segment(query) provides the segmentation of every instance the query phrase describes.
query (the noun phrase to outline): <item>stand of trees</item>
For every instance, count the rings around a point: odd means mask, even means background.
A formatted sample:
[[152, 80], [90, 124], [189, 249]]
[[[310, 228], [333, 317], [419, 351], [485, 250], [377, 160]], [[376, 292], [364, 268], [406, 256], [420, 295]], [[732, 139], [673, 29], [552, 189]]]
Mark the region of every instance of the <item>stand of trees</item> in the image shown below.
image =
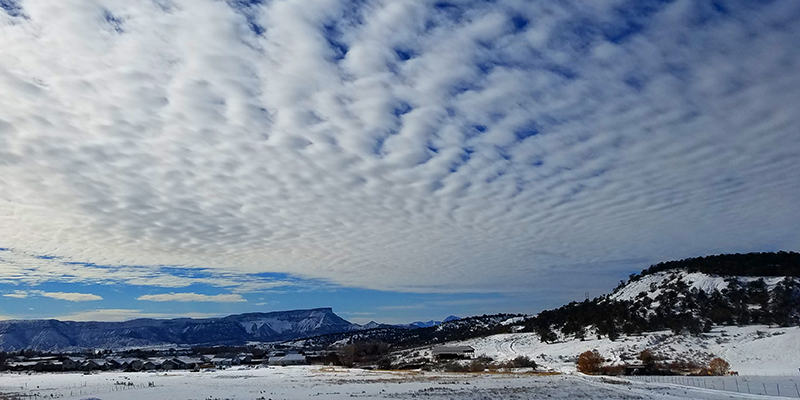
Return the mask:
[[638, 275], [631, 275], [631, 281], [656, 272], [679, 269], [685, 269], [689, 272], [700, 272], [711, 275], [730, 276], [785, 276], [800, 277], [800, 253], [779, 251], [781, 252], [761, 252], [742, 254], [727, 254], [693, 258], [658, 263], [644, 270]]
[[[632, 300], [611, 300], [605, 296], [581, 302], [572, 302], [557, 309], [545, 311], [526, 321], [525, 331], [538, 333], [544, 342], [557, 341], [559, 331], [564, 336], [584, 337], [590, 327], [595, 334], [615, 340], [621, 333], [630, 334], [669, 329], [676, 333], [699, 334], [710, 329], [713, 324], [726, 325], [770, 324], [784, 326], [800, 325], [800, 279], [796, 279], [800, 274], [800, 254], [781, 252], [714, 256], [656, 264], [639, 275], [632, 275], [629, 283], [656, 272], [673, 271], [677, 272], [660, 286], [651, 289], [660, 293], [652, 299], [645, 291]], [[701, 272], [711, 275], [727, 276], [727, 288], [709, 293], [695, 288], [690, 289], [688, 284], [680, 279], [679, 271]], [[782, 274], [786, 277], [770, 290], [763, 278], [743, 282], [736, 276], [778, 276]]]

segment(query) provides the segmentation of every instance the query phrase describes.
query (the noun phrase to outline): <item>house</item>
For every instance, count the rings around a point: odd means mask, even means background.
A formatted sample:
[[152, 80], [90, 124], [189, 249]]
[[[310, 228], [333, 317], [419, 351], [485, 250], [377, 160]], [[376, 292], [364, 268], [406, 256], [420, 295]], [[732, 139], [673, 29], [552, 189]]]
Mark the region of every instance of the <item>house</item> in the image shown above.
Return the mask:
[[120, 369], [122, 368], [122, 364], [118, 359], [108, 358], [103, 366], [104, 369], [109, 370]]
[[12, 361], [8, 361], [6, 365], [9, 370], [18, 371], [32, 370], [34, 366], [39, 362], [35, 361], [21, 361], [16, 360]]
[[84, 360], [80, 365], [79, 369], [85, 371], [89, 371], [102, 369], [102, 366], [95, 360], [90, 360], [92, 359], [88, 360]]
[[234, 359], [230, 357], [216, 356], [211, 360], [212, 364], [218, 367], [223, 367], [230, 366], [235, 364]]
[[156, 362], [158, 361], [151, 361], [147, 360], [149, 361], [143, 362], [142, 367], [143, 370], [149, 371], [157, 369], [161, 366]]
[[33, 365], [32, 370], [39, 372], [47, 372], [64, 371], [62, 362], [48, 360], [46, 361], [40, 361]]
[[185, 368], [185, 364], [182, 363], [175, 359], [165, 359], [167, 360], [163, 360], [160, 364], [162, 370], [183, 369]]
[[182, 365], [179, 369], [193, 369], [203, 365], [207, 364], [207, 361], [201, 358], [196, 358], [181, 356], [173, 359], [177, 362]]
[[475, 349], [470, 346], [435, 346], [432, 351], [434, 357], [440, 360], [447, 359], [467, 359], [471, 358], [474, 354]]
[[273, 366], [303, 365], [307, 364], [306, 356], [299, 354], [289, 354], [284, 356], [278, 356], [270, 357], [268, 363]]
[[74, 358], [66, 357], [61, 361], [63, 366], [63, 370], [68, 371], [72, 371], [79, 370], [84, 360], [78, 358]]
[[140, 371], [144, 369], [144, 361], [143, 361], [139, 359], [127, 359], [123, 365], [124, 369], [127, 370]]

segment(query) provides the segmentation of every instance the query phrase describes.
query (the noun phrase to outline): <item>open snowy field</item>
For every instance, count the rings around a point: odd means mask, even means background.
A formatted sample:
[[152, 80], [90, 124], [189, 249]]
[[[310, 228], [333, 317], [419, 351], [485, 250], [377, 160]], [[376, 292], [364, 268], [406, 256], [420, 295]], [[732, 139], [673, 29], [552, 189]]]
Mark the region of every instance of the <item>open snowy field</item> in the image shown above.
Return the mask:
[[741, 375], [756, 376], [787, 376], [800, 377], [800, 327], [778, 328], [754, 325], [741, 327], [733, 326], [715, 327], [710, 333], [697, 336], [691, 335], [674, 335], [670, 332], [655, 332], [632, 336], [623, 335], [614, 342], [605, 337], [600, 340], [590, 336], [583, 341], [575, 339], [543, 344], [535, 333], [504, 334], [449, 343], [453, 345], [468, 345], [474, 347], [476, 355], [486, 355], [501, 362], [521, 355], [529, 357], [542, 367], [561, 372], [574, 372], [577, 356], [584, 351], [596, 349], [611, 363], [635, 362], [638, 355], [643, 349], [650, 349], [669, 359], [708, 361], [712, 355], [721, 357], [730, 363], [732, 369]]
[[8, 398], [42, 399], [46, 398], [69, 399], [135, 400], [232, 399], [350, 399], [354, 398], [373, 399], [532, 399], [536, 398], [567, 399], [672, 399], [680, 398], [701, 399], [759, 399], [765, 396], [743, 394], [662, 382], [640, 382], [621, 379], [575, 375], [487, 374], [458, 374], [418, 372], [367, 371], [363, 370], [304, 366], [253, 369], [237, 368], [213, 372], [130, 373], [109, 372], [89, 375], [75, 374], [0, 374], [0, 392]]

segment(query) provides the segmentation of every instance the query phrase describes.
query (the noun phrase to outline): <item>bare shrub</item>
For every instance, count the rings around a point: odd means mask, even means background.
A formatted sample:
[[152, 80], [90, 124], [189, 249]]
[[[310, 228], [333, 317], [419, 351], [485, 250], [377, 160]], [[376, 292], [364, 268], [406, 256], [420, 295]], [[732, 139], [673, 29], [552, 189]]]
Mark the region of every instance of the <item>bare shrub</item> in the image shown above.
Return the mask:
[[442, 370], [445, 372], [467, 372], [469, 371], [469, 367], [456, 362], [450, 362], [443, 365], [442, 366]]
[[471, 362], [469, 366], [469, 371], [472, 372], [483, 372], [486, 368], [486, 363], [483, 361], [478, 359]]
[[730, 364], [722, 358], [717, 357], [711, 360], [708, 367], [708, 371], [710, 375], [718, 376], [722, 376], [727, 374], [730, 368]]
[[591, 351], [587, 351], [579, 355], [577, 362], [577, 367], [578, 371], [584, 373], [589, 374], [593, 374], [601, 372], [601, 366], [604, 361], [603, 357], [600, 354], [596, 349]]

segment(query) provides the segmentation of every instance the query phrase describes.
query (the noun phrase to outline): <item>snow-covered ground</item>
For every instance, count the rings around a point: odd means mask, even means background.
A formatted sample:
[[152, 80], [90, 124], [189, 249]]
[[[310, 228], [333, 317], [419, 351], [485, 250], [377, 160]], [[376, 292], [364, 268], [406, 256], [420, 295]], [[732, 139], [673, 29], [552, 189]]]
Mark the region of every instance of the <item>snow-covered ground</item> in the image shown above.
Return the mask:
[[486, 355], [497, 361], [505, 361], [521, 355], [530, 357], [544, 368], [566, 373], [574, 372], [577, 356], [584, 351], [596, 349], [613, 364], [633, 362], [642, 350], [649, 349], [670, 360], [680, 359], [707, 362], [712, 356], [721, 357], [730, 363], [731, 369], [743, 375], [782, 376], [800, 376], [800, 327], [776, 328], [755, 325], [740, 327], [730, 326], [716, 327], [709, 333], [698, 336], [688, 335], [673, 335], [670, 331], [649, 333], [639, 336], [623, 336], [616, 340], [588, 338], [584, 341], [573, 339], [550, 344], [541, 342], [536, 334], [530, 333], [503, 334], [451, 343], [453, 345], [468, 345], [474, 347], [476, 355]]
[[695, 289], [703, 291], [710, 294], [714, 291], [721, 291], [729, 286], [726, 279], [736, 278], [741, 284], [746, 284], [760, 279], [764, 281], [767, 290], [771, 290], [780, 282], [787, 278], [782, 276], [774, 277], [747, 277], [743, 276], [731, 277], [725, 277], [700, 273], [699, 272], [689, 273], [685, 271], [663, 271], [644, 276], [634, 282], [629, 282], [622, 288], [616, 291], [608, 297], [612, 300], [633, 300], [638, 297], [641, 293], [646, 293], [651, 299], [655, 299], [663, 290], [662, 286], [676, 281], [679, 279], [686, 283], [689, 289]]
[[464, 399], [468, 400], [549, 398], [556, 399], [756, 399], [765, 397], [659, 382], [643, 382], [613, 378], [572, 375], [490, 374], [457, 374], [422, 372], [391, 372], [306, 366], [298, 367], [246, 369], [238, 368], [212, 372], [129, 373], [109, 372], [90, 375], [72, 374], [0, 374], [0, 398], [49, 398], [71, 400], [99, 399], [103, 400], [262, 399], [350, 399], [354, 398], [375, 399]]

